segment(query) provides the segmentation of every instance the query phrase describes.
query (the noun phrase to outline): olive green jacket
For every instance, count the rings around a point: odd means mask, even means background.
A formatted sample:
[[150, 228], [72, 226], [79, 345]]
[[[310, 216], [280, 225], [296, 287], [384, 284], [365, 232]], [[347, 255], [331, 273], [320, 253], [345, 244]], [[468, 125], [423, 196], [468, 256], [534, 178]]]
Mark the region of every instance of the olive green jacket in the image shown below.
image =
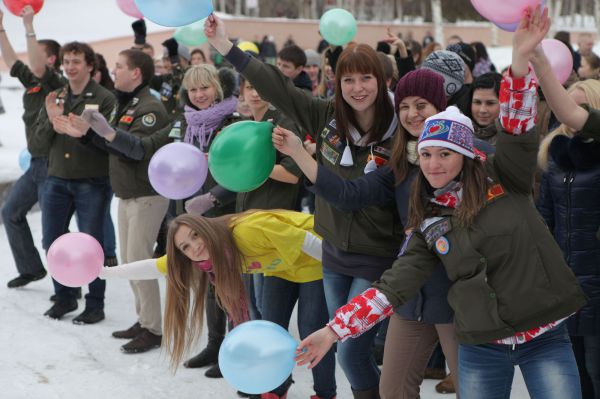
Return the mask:
[[30, 145], [30, 138], [34, 131], [34, 126], [40, 112], [44, 107], [46, 96], [52, 91], [62, 87], [66, 84], [66, 79], [58, 72], [47, 67], [43, 76], [38, 79], [32, 72], [29, 67], [18, 59], [13, 65], [10, 71], [10, 75], [18, 79], [24, 87], [25, 91], [23, 95], [23, 104], [24, 112], [22, 118], [24, 122], [26, 137], [28, 144], [28, 149], [33, 157], [47, 156], [49, 148], [48, 142], [38, 146]]
[[[97, 145], [91, 140], [74, 138], [67, 135], [59, 134], [54, 130], [44, 107], [40, 113], [30, 140], [31, 144], [38, 146], [49, 145], [49, 164], [48, 175], [65, 179], [76, 179], [102, 177], [108, 176], [108, 154], [102, 147]], [[109, 121], [113, 118], [116, 111], [116, 99], [111, 92], [91, 79], [82, 92], [75, 100], [70, 98], [70, 88], [68, 84], [57, 91], [59, 101], [64, 102], [64, 115], [71, 113], [79, 115], [86, 109], [97, 109]]]
[[138, 161], [111, 153], [109, 157], [109, 172], [112, 189], [117, 197], [124, 199], [146, 196], [157, 195], [149, 182], [148, 169], [150, 159], [159, 148], [170, 141], [166, 134], [157, 134], [170, 126], [168, 114], [162, 103], [151, 94], [148, 86], [144, 86], [136, 94], [120, 111], [115, 118], [113, 125], [119, 130], [139, 137], [144, 145], [144, 158]]
[[538, 147], [538, 134], [532, 131], [520, 136], [512, 136], [503, 132], [498, 133], [496, 154], [486, 161], [486, 170], [491, 181], [487, 203], [469, 228], [461, 227], [455, 218], [453, 209], [432, 205], [428, 208], [429, 216], [407, 241], [405, 251], [375, 285], [396, 308], [412, 297], [427, 280], [441, 260], [452, 283], [448, 295], [448, 300], [455, 313], [454, 323], [459, 342], [467, 344], [480, 344], [508, 337], [566, 317], [575, 312], [587, 302], [573, 274], [565, 262], [560, 249], [533, 204], [531, 191]]

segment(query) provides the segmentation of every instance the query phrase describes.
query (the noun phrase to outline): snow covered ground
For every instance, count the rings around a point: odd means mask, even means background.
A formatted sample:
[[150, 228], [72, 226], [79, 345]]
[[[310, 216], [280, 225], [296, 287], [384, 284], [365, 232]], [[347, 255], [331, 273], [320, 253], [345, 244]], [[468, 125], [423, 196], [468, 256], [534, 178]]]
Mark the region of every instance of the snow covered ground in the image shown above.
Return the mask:
[[[81, 300], [79, 310], [68, 315], [61, 322], [42, 317], [43, 312], [52, 305], [47, 298], [53, 293], [49, 277], [20, 289], [6, 289], [6, 282], [17, 275], [4, 229], [0, 230], [0, 253], [4, 254], [0, 275], [0, 311], [2, 323], [0, 329], [0, 397], [10, 399], [32, 398], [65, 399], [84, 397], [91, 399], [115, 398], [152, 399], [175, 398], [181, 399], [236, 398], [235, 390], [224, 381], [204, 378], [203, 370], [179, 369], [175, 375], [170, 372], [167, 357], [159, 349], [145, 354], [127, 355], [121, 353], [118, 347], [125, 342], [111, 337], [111, 331], [128, 327], [135, 321], [133, 297], [126, 281], [109, 281], [106, 294], [106, 320], [96, 325], [88, 326], [73, 325], [70, 320], [83, 309], [84, 304]], [[44, 6], [44, 18], [36, 18], [36, 28], [62, 42], [74, 39], [92, 41], [130, 34], [131, 19], [118, 11], [114, 1], [50, 0]], [[21, 100], [22, 92], [17, 81], [3, 73], [0, 94], [7, 112], [0, 119], [0, 183], [16, 180], [21, 173], [18, 164], [18, 155], [25, 145]], [[308, 398], [312, 393], [312, 376], [305, 368], [297, 368], [294, 372], [295, 383], [290, 390], [289, 399]], [[491, 58], [499, 69], [510, 63], [510, 48], [490, 49]], [[338, 399], [352, 398], [349, 385], [338, 365]], [[422, 387], [421, 398], [426, 399], [455, 397], [436, 394], [434, 388], [437, 381], [426, 380]], [[40, 213], [35, 211], [28, 216], [36, 244], [41, 242]], [[519, 399], [528, 397], [521, 375], [517, 373], [513, 387], [513, 398]], [[6, 16], [4, 22], [7, 31], [18, 31], [23, 28], [19, 19]], [[74, 14], [83, 20], [89, 29], [73, 32], [72, 23]], [[25, 35], [14, 35], [13, 43], [17, 52], [25, 49]], [[197, 347], [198, 351], [207, 342], [204, 332]], [[165, 29], [150, 23], [148, 27], [149, 32]], [[291, 333], [298, 338], [296, 323], [292, 322]]]

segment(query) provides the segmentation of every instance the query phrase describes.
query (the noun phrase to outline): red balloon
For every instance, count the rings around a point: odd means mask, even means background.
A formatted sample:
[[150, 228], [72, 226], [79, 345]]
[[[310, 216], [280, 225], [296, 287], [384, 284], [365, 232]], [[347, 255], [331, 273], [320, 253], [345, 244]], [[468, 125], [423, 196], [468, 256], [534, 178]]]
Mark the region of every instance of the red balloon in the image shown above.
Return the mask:
[[20, 17], [21, 12], [25, 6], [30, 5], [33, 9], [36, 15], [43, 6], [43, 0], [3, 0], [5, 5], [10, 12], [15, 15]]

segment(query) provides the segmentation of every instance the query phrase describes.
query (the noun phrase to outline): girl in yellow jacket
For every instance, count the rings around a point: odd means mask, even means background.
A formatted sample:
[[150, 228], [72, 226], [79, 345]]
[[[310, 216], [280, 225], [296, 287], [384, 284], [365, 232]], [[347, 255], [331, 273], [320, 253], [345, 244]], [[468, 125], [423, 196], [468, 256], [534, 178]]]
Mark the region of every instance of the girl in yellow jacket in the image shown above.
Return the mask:
[[[167, 287], [163, 343], [170, 355], [172, 366], [177, 367], [185, 352], [192, 347], [202, 328], [205, 296], [209, 282], [213, 284], [220, 304], [235, 325], [248, 320], [245, 291], [241, 275], [245, 273], [263, 273], [268, 276], [274, 276], [300, 284], [318, 282], [322, 290], [321, 240], [313, 231], [313, 215], [284, 210], [252, 211], [213, 218], [207, 218], [191, 214], [180, 215], [171, 222], [167, 238], [167, 255], [158, 259], [148, 259], [103, 269], [99, 278], [154, 279], [163, 275], [167, 275]], [[310, 306], [303, 305], [300, 299], [298, 316], [301, 339], [323, 326], [328, 320], [323, 292], [311, 300]], [[330, 352], [331, 361], [326, 362], [326, 375], [332, 375], [335, 368], [334, 354]], [[311, 314], [301, 315], [304, 306]], [[271, 303], [267, 306], [283, 306]], [[314, 309], [322, 309], [321, 314]], [[306, 325], [308, 319], [311, 326]], [[315, 299], [322, 303], [316, 304]]]

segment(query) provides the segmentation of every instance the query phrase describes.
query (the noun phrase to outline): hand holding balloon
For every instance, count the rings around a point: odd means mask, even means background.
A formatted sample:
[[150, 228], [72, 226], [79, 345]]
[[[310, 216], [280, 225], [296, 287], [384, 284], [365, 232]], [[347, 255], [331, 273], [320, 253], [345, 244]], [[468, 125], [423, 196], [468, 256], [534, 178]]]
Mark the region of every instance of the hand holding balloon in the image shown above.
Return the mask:
[[226, 55], [230, 51], [233, 46], [232, 42], [228, 38], [223, 21], [213, 14], [212, 14], [207, 17], [204, 27], [204, 33], [208, 40], [211, 45], [222, 55]]
[[303, 340], [297, 347], [295, 360], [299, 366], [306, 364], [309, 364], [308, 368], [311, 369], [315, 367], [327, 353], [338, 339], [337, 335], [327, 326], [326, 326], [316, 331]]
[[4, 0], [4, 4], [11, 13], [16, 16], [21, 16], [24, 8], [28, 6], [31, 6], [35, 14], [39, 12], [43, 5], [43, 0]]
[[280, 126], [276, 126], [273, 130], [272, 135], [272, 141], [275, 148], [280, 152], [286, 155], [293, 157], [299, 153], [304, 147], [302, 142], [300, 138], [295, 134], [289, 130], [285, 129]]
[[513, 53], [511, 70], [514, 77], [521, 77], [526, 75], [528, 70], [528, 63], [532, 56], [536, 48], [547, 34], [550, 27], [550, 21], [547, 8], [542, 11], [539, 6], [534, 9], [536, 10], [528, 9], [523, 17], [513, 37]]
[[23, 9], [20, 15], [23, 19], [23, 24], [24, 22], [25, 27], [31, 27], [31, 29], [33, 25], [33, 21], [35, 13], [34, 9], [29, 5], [28, 5], [23, 8]]

